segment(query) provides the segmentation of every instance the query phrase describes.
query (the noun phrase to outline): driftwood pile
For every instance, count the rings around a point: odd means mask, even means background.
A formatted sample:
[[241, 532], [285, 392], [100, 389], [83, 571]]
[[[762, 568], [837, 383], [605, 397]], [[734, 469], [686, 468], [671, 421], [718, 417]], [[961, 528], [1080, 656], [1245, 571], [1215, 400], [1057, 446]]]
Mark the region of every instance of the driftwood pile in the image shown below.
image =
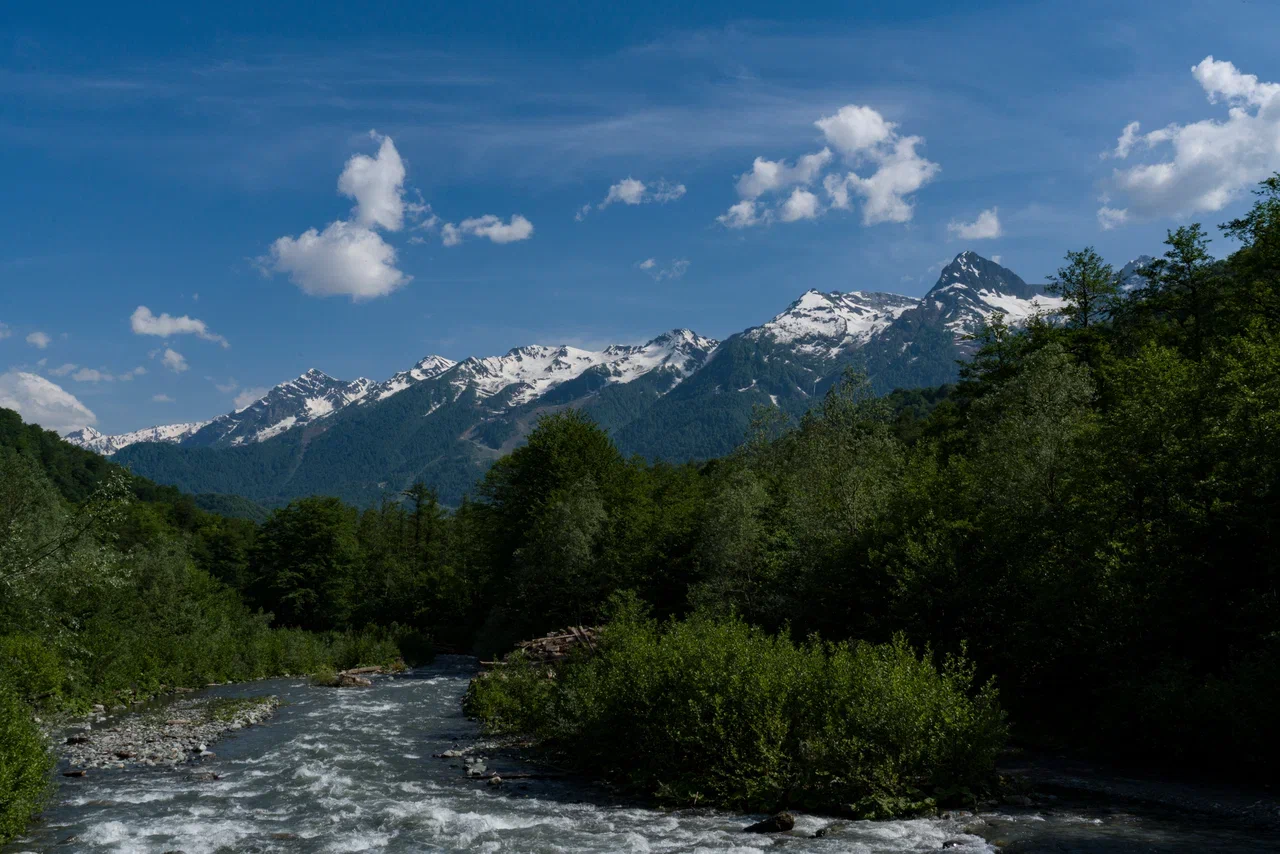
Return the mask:
[[[552, 666], [565, 660], [575, 649], [584, 648], [593, 653], [598, 649], [598, 638], [600, 627], [571, 626], [567, 628], [551, 632], [544, 637], [523, 641], [517, 644], [517, 649], [523, 652], [525, 659], [536, 664]], [[505, 661], [490, 661], [481, 663], [490, 667], [503, 665]]]

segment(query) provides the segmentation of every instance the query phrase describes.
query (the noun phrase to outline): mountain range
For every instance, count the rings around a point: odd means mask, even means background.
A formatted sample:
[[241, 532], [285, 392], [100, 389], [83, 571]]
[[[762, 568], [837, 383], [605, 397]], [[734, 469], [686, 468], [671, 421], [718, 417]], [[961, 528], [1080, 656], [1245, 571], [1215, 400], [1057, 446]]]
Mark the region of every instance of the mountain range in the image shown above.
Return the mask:
[[569, 407], [582, 408], [609, 431], [624, 452], [673, 461], [708, 458], [729, 452], [743, 440], [755, 406], [775, 406], [791, 416], [801, 416], [850, 365], [864, 366], [877, 390], [939, 385], [956, 379], [958, 360], [973, 352], [972, 336], [991, 313], [1002, 312], [1010, 325], [1022, 324], [1036, 312], [1056, 313], [1064, 303], [1000, 265], [971, 252], [963, 252], [942, 269], [938, 281], [923, 298], [868, 291], [808, 291], [770, 321], [718, 341], [675, 328], [641, 345], [616, 345], [595, 351], [566, 346], [529, 345], [496, 356], [455, 361], [434, 355], [384, 381], [336, 379], [314, 369], [276, 387], [248, 406], [203, 422], [162, 426], [109, 437], [87, 427], [65, 437], [71, 442], [114, 457], [141, 475], [197, 493], [239, 494], [271, 506], [314, 493], [337, 494], [349, 501], [367, 505], [420, 479], [437, 488], [443, 501], [456, 503], [493, 460], [517, 446], [542, 414]]

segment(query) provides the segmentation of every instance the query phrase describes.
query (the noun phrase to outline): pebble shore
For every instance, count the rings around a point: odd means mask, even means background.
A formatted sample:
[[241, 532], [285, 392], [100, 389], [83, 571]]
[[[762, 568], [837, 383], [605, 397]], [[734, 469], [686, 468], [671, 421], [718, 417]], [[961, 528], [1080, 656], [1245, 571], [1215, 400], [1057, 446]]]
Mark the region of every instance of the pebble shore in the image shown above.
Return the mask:
[[199, 698], [178, 700], [159, 710], [132, 714], [113, 719], [101, 716], [68, 734], [62, 749], [69, 768], [63, 772], [65, 776], [82, 776], [88, 769], [140, 767], [171, 767], [213, 756], [210, 746], [222, 736], [262, 722], [271, 716], [280, 705], [276, 697], [256, 697], [244, 699], [222, 699]]

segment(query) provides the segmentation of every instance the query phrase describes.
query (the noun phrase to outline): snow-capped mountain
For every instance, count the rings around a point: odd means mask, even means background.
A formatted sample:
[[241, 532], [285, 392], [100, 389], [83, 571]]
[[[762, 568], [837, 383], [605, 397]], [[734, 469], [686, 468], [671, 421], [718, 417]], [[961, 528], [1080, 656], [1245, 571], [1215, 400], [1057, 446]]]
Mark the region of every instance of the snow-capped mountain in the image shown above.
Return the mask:
[[193, 436], [186, 444], [199, 445], [239, 445], [249, 442], [262, 442], [292, 428], [305, 425], [326, 417], [367, 395], [374, 383], [364, 378], [348, 381], [339, 380], [313, 368], [293, 380], [277, 385], [260, 398], [246, 406], [214, 419], [201, 431]]
[[592, 351], [569, 346], [532, 345], [513, 349], [502, 357], [468, 358], [447, 374], [448, 383], [459, 391], [472, 388], [482, 400], [503, 393], [507, 406], [519, 406], [534, 400], [556, 386], [580, 376], [588, 370], [596, 369], [609, 383], [627, 383], [654, 370], [667, 369], [673, 372], [677, 382], [699, 367], [718, 343], [686, 329], [677, 329], [639, 345], [612, 345], [600, 351]]
[[437, 355], [430, 355], [419, 361], [412, 369], [398, 372], [386, 381], [376, 384], [369, 389], [368, 393], [358, 400], [362, 405], [385, 399], [404, 390], [417, 383], [434, 378], [454, 367], [458, 363], [445, 357]]
[[[802, 415], [853, 363], [864, 366], [875, 388], [934, 386], [955, 380], [958, 362], [977, 346], [970, 336], [996, 311], [1016, 327], [1038, 312], [1053, 313], [1064, 304], [1000, 265], [967, 251], [948, 264], [923, 299], [869, 290], [838, 292], [807, 291], [774, 318], [719, 342], [679, 328], [640, 344], [615, 345], [596, 350], [564, 345], [528, 345], [497, 356], [468, 358], [460, 362], [433, 355], [382, 382], [338, 380], [315, 369], [276, 387], [252, 404], [201, 425], [175, 425], [112, 438], [87, 429], [68, 438], [105, 454], [134, 445], [120, 456], [139, 473], [195, 491], [236, 493], [270, 503], [317, 492], [336, 492], [355, 502], [371, 501], [418, 478], [440, 486], [443, 497], [456, 501], [492, 459], [516, 446], [544, 413], [566, 405], [581, 408], [613, 434], [623, 452], [674, 460], [708, 458], [728, 452], [742, 440], [757, 406], [774, 406], [793, 416]], [[216, 465], [196, 447], [242, 449]], [[357, 464], [350, 449], [362, 448]]]
[[1126, 264], [1116, 275], [1116, 280], [1122, 292], [1128, 292], [1146, 286], [1147, 281], [1143, 271], [1155, 259], [1148, 255], [1141, 255]]
[[919, 305], [919, 299], [889, 293], [855, 291], [846, 293], [809, 290], [768, 323], [747, 332], [747, 337], [768, 338], [777, 343], [791, 345], [797, 352], [822, 358], [833, 358], [844, 352], [860, 347], [889, 325], [905, 311]]
[[1006, 323], [1011, 326], [1022, 325], [1035, 314], [1056, 314], [1066, 305], [1064, 300], [1046, 294], [1042, 287], [1029, 285], [1011, 271], [972, 252], [965, 251], [943, 269], [937, 282], [921, 302], [918, 310], [940, 312], [943, 327], [952, 331], [958, 342], [964, 341], [979, 330], [984, 320], [998, 312], [1004, 315]]
[[69, 433], [63, 438], [67, 441], [103, 455], [110, 455], [123, 448], [139, 442], [157, 442], [178, 443], [191, 436], [210, 423], [209, 421], [156, 426], [116, 435], [105, 435], [90, 426]]

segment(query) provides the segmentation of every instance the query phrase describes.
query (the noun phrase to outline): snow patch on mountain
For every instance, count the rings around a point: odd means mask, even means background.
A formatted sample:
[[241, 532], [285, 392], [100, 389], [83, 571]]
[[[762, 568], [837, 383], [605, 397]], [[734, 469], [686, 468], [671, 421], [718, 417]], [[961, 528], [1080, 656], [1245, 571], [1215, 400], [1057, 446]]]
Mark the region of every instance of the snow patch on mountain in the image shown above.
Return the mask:
[[89, 426], [65, 435], [65, 440], [80, 447], [108, 456], [127, 446], [140, 442], [158, 442], [177, 443], [197, 432], [211, 422], [203, 421], [165, 425], [160, 425], [116, 435], [106, 435]]
[[780, 344], [791, 345], [798, 353], [823, 358], [832, 358], [847, 350], [861, 346], [890, 324], [904, 312], [919, 305], [919, 299], [888, 293], [855, 291], [846, 293], [809, 290], [768, 323], [747, 332], [748, 337], [757, 339], [766, 337]]
[[481, 398], [489, 398], [513, 386], [518, 387], [508, 400], [510, 406], [523, 405], [561, 384], [576, 378], [589, 369], [601, 367], [610, 383], [627, 383], [654, 370], [671, 369], [678, 381], [698, 368], [718, 343], [686, 329], [677, 329], [639, 345], [614, 345], [597, 352], [570, 346], [532, 345], [513, 349], [504, 356], [466, 359], [452, 372], [449, 381], [460, 393], [467, 388], [474, 389]]
[[361, 401], [361, 405], [386, 399], [420, 382], [435, 378], [454, 367], [457, 363], [453, 360], [437, 355], [430, 355], [419, 361], [412, 369], [397, 373], [387, 380], [376, 385], [365, 399]]

